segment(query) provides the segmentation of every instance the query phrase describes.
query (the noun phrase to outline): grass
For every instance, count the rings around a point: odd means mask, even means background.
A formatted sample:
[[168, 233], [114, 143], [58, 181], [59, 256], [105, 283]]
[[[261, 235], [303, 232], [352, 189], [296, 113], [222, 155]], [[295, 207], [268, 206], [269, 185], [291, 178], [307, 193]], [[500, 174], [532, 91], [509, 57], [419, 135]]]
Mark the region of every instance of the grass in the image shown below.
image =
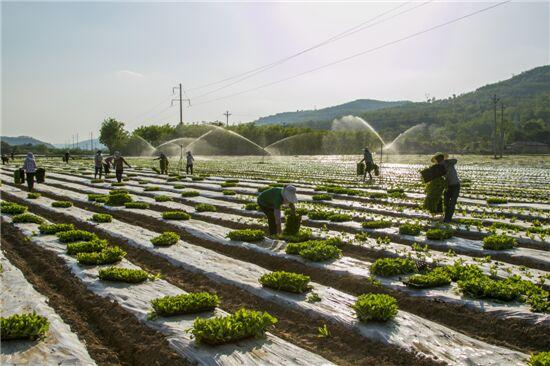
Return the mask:
[[60, 223], [62, 224], [43, 224], [38, 227], [39, 230], [41, 234], [47, 235], [51, 235], [55, 234], [59, 232], [74, 230], [74, 225], [72, 224], [66, 224]]
[[217, 211], [216, 207], [210, 204], [202, 203], [198, 203], [200, 204], [195, 205], [195, 210], [198, 212], [215, 212]]
[[96, 240], [80, 242], [68, 243], [67, 246], [67, 254], [71, 255], [75, 255], [79, 253], [85, 253], [100, 252], [107, 248], [107, 241], [105, 240], [96, 239]]
[[362, 222], [362, 227], [366, 229], [372, 229], [387, 228], [392, 226], [394, 224], [390, 221], [384, 220], [374, 220], [372, 221]]
[[531, 354], [531, 355], [528, 361], [528, 366], [546, 366], [550, 365], [550, 352], [540, 352], [535, 354]]
[[144, 202], [125, 202], [124, 205], [126, 208], [131, 209], [149, 209], [150, 205], [148, 203]]
[[404, 274], [413, 273], [418, 271], [416, 263], [412, 260], [407, 258], [379, 258], [371, 265], [370, 270], [372, 274], [378, 275], [386, 277], [391, 276]]
[[254, 337], [258, 338], [264, 336], [266, 330], [277, 323], [277, 319], [266, 312], [261, 312], [244, 309], [239, 309], [232, 315], [221, 317], [207, 318], [209, 319], [199, 318], [195, 319], [191, 333], [197, 342], [210, 345], [216, 345], [234, 342], [244, 339]]
[[411, 276], [404, 282], [407, 286], [415, 288], [431, 288], [441, 286], [449, 285], [451, 282], [451, 277], [449, 273], [444, 268], [440, 267], [436, 267], [436, 268], [424, 274], [416, 274]]
[[88, 200], [91, 201], [101, 203], [107, 203], [109, 199], [109, 195], [105, 194], [88, 194]]
[[342, 256], [341, 250], [335, 245], [333, 241], [325, 240], [312, 240], [308, 241], [295, 243], [289, 243], [286, 248], [286, 254], [299, 255], [309, 260], [317, 262], [321, 262], [336, 259]]
[[154, 198], [156, 202], [167, 202], [172, 201], [172, 197], [167, 195], [157, 195], [159, 196], [155, 196]]
[[183, 211], [166, 211], [162, 213], [162, 218], [166, 220], [188, 220], [192, 217], [189, 214]]
[[295, 235], [299, 232], [301, 224], [301, 215], [297, 214], [292, 214], [291, 212], [285, 215], [285, 226], [283, 232], [286, 235]]
[[312, 200], [317, 201], [321, 201], [332, 200], [332, 195], [328, 194], [316, 194], [312, 195]]
[[164, 232], [158, 236], [151, 239], [151, 243], [155, 246], [170, 246], [175, 244], [180, 240], [180, 236], [176, 233], [167, 231], [168, 232]]
[[0, 329], [2, 330], [0, 334], [0, 340], [4, 341], [11, 340], [35, 340], [41, 338], [48, 332], [50, 323], [46, 317], [37, 314], [35, 312], [31, 313], [16, 314], [6, 317], [0, 317]]
[[108, 223], [112, 222], [113, 217], [109, 214], [96, 213], [95, 215], [94, 213], [91, 219], [93, 222], [100, 223]]
[[296, 273], [281, 271], [274, 271], [276, 272], [267, 273], [263, 275], [259, 278], [259, 282], [265, 287], [271, 288], [277, 290], [295, 293], [301, 293], [305, 292], [310, 289], [309, 283], [311, 278], [308, 276]]
[[108, 281], [130, 283], [138, 283], [143, 282], [150, 278], [154, 278], [150, 274], [143, 270], [139, 269], [133, 269], [114, 267], [110, 267], [106, 268], [99, 269], [99, 278], [104, 281]]
[[515, 238], [502, 234], [501, 235], [495, 234], [483, 238], [483, 249], [490, 250], [506, 250], [514, 248], [517, 244]]
[[159, 191], [160, 189], [160, 187], [156, 186], [148, 186], [143, 189], [144, 192], [155, 191]]
[[75, 242], [80, 241], [90, 241], [98, 239], [97, 235], [93, 233], [83, 230], [71, 230], [65, 231], [57, 232], [57, 236], [60, 242], [65, 243]]
[[191, 190], [187, 191], [185, 191], [181, 192], [181, 196], [184, 197], [195, 197], [200, 195], [201, 194], [197, 191]]
[[42, 224], [44, 223], [44, 219], [40, 217], [30, 213], [21, 213], [23, 214], [14, 215], [12, 218], [12, 222], [15, 223], [27, 223]]
[[120, 192], [118, 193], [109, 194], [109, 196], [106, 203], [108, 206], [124, 206], [127, 202], [132, 202], [132, 198], [131, 197], [128, 193]]
[[486, 199], [487, 204], [504, 204], [508, 203], [508, 200], [505, 198], [495, 197], [491, 197]]
[[417, 224], [412, 224], [406, 223], [399, 226], [399, 233], [402, 235], [408, 235], [415, 236], [419, 235], [421, 231], [421, 227]]
[[449, 228], [433, 228], [426, 231], [426, 235], [427, 239], [434, 240], [443, 240], [451, 238], [454, 234], [453, 230]]
[[219, 299], [217, 295], [206, 292], [200, 292], [196, 293], [192, 293], [173, 296], [166, 296], [152, 300], [151, 302], [155, 316], [169, 316], [187, 314], [194, 314], [214, 310], [219, 304]]
[[358, 297], [355, 303], [352, 307], [355, 311], [358, 318], [361, 322], [377, 321], [381, 322], [385, 322], [394, 318], [398, 312], [397, 300], [392, 296], [384, 294], [366, 294]]
[[0, 208], [2, 213], [5, 214], [12, 215], [21, 214], [27, 211], [29, 207], [10, 202], [2, 201], [1, 206]]
[[241, 230], [236, 230], [230, 231], [226, 236], [231, 240], [239, 241], [254, 242], [263, 240], [265, 236], [264, 230], [245, 229]]
[[248, 211], [259, 211], [260, 209], [259, 205], [257, 203], [253, 202], [249, 202], [244, 205], [244, 209]]
[[30, 199], [37, 199], [41, 197], [41, 194], [36, 192], [30, 192], [27, 194], [27, 198]]
[[104, 249], [100, 252], [82, 253], [77, 254], [77, 260], [79, 264], [88, 265], [97, 265], [112, 264], [121, 261], [126, 254], [123, 250], [116, 246]]
[[67, 208], [72, 207], [72, 203], [68, 201], [53, 201], [51, 205], [52, 207], [61, 208]]

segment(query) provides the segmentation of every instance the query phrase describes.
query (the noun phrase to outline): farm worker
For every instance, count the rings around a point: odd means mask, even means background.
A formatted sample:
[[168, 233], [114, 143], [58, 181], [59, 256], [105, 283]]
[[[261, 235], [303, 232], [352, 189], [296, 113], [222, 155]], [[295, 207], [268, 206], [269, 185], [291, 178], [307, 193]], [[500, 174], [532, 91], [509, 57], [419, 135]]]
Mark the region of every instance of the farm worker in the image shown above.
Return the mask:
[[34, 178], [36, 171], [37, 168], [33, 153], [32, 152], [28, 152], [22, 167], [26, 174], [26, 178], [29, 192], [32, 192], [34, 185]]
[[358, 163], [365, 162], [366, 166], [364, 174], [363, 181], [367, 180], [366, 179], [366, 175], [368, 172], [370, 180], [374, 179], [373, 178], [371, 172], [374, 168], [375, 164], [374, 163], [372, 154], [367, 147], [364, 148], [363, 159]]
[[445, 169], [446, 174], [445, 176], [446, 188], [444, 192], [444, 198], [443, 203], [445, 211], [444, 215], [443, 222], [450, 223], [455, 210], [455, 208], [460, 192], [460, 181], [455, 166], [458, 160], [454, 159], [448, 159], [448, 154], [437, 153], [431, 159], [432, 163], [436, 163], [442, 165]]
[[95, 167], [94, 177], [95, 179], [99, 175], [100, 180], [102, 176], [103, 160], [103, 158], [100, 150], [98, 150], [95, 155], [94, 158], [94, 169]]
[[122, 181], [123, 169], [125, 164], [128, 168], [132, 168], [131, 167], [127, 162], [121, 155], [119, 151], [115, 151], [113, 156], [110, 157], [104, 160], [108, 164], [113, 164], [115, 170], [115, 174], [116, 178], [119, 183]]
[[159, 157], [153, 160], [159, 160], [160, 166], [160, 174], [168, 174], [168, 169], [169, 161], [165, 154], [163, 153], [161, 153]]
[[70, 157], [70, 153], [68, 151], [64, 154], [63, 161], [68, 164], [69, 162]]
[[8, 163], [9, 162], [9, 158], [6, 154], [2, 154], [1, 157], [2, 161], [2, 165], [4, 165]]
[[260, 193], [257, 199], [258, 204], [267, 217], [268, 221], [270, 235], [280, 234], [282, 232], [281, 227], [281, 207], [283, 204], [287, 204], [291, 207], [292, 214], [295, 214], [295, 203], [297, 203], [296, 188], [292, 185], [287, 185], [283, 187], [272, 187]]
[[186, 158], [186, 174], [189, 174], [189, 170], [191, 173], [192, 176], [193, 174], [193, 168], [194, 158], [191, 152], [192, 151], [187, 151]]

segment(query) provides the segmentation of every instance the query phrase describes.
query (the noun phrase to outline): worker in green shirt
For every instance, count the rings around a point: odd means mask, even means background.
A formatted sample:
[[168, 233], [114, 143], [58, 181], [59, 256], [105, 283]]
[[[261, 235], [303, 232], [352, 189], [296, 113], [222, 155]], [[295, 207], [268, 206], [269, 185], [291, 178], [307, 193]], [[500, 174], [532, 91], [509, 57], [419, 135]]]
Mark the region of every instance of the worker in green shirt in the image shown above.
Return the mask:
[[257, 202], [260, 208], [265, 214], [268, 220], [270, 235], [280, 234], [282, 232], [281, 227], [281, 206], [284, 204], [288, 204], [295, 215], [295, 203], [297, 203], [296, 188], [290, 184], [283, 187], [275, 187], [267, 189], [260, 193], [257, 199]]

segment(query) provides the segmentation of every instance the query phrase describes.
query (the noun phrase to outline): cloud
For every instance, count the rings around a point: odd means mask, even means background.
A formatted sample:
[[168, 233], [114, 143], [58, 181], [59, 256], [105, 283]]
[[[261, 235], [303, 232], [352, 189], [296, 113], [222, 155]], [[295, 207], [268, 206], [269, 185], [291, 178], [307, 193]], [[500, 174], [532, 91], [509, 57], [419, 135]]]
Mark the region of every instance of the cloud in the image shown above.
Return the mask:
[[143, 74], [130, 70], [117, 70], [119, 71], [115, 71], [115, 75], [124, 77], [139, 78], [143, 78], [144, 76]]

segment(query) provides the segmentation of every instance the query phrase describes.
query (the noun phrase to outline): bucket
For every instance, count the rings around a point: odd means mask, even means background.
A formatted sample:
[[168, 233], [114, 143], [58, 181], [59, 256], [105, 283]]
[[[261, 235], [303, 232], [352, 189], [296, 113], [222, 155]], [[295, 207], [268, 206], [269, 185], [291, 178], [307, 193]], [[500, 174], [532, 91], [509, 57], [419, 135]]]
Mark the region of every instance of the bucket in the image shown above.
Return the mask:
[[365, 164], [362, 162], [358, 163], [357, 164], [357, 175], [364, 175], [365, 173]]
[[45, 179], [45, 169], [43, 168], [38, 168], [36, 171], [36, 179], [37, 183], [44, 183]]

